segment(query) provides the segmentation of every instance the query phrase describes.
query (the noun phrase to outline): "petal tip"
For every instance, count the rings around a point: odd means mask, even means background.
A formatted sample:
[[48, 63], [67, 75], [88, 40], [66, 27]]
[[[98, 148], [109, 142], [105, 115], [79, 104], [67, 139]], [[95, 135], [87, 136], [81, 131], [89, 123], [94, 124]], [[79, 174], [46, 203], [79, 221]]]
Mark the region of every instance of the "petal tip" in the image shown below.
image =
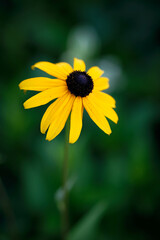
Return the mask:
[[32, 106], [31, 108], [27, 102], [28, 100], [27, 101], [23, 103], [24, 109], [27, 109], [32, 108]]
[[82, 59], [75, 57], [74, 56], [74, 60], [82, 60]]
[[50, 139], [46, 136], [45, 140], [47, 141], [51, 141], [51, 139]]
[[69, 143], [72, 144], [76, 142], [76, 140], [69, 139]]
[[21, 85], [22, 85], [20, 82], [18, 86], [21, 90]]
[[110, 135], [111, 135], [112, 131], [111, 131], [107, 134]]
[[24, 110], [25, 109], [27, 109], [27, 107], [25, 103], [23, 103]]
[[53, 138], [50, 136], [49, 135], [47, 131], [46, 138], [44, 138], [48, 141], [51, 141]]
[[35, 69], [35, 65], [32, 65], [31, 68], [33, 71]]
[[45, 134], [46, 131], [44, 129], [40, 128], [40, 132], [43, 134]]

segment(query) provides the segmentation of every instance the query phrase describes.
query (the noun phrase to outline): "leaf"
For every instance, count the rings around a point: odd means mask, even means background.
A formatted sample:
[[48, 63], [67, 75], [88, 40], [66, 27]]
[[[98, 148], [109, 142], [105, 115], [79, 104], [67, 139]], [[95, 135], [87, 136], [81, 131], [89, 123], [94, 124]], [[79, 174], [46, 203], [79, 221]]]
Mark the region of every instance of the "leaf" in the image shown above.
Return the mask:
[[70, 233], [68, 239], [69, 240], [84, 240], [93, 239], [95, 235], [95, 232], [98, 226], [99, 222], [103, 216], [107, 207], [107, 203], [105, 202], [101, 202], [91, 209], [91, 210], [74, 228]]

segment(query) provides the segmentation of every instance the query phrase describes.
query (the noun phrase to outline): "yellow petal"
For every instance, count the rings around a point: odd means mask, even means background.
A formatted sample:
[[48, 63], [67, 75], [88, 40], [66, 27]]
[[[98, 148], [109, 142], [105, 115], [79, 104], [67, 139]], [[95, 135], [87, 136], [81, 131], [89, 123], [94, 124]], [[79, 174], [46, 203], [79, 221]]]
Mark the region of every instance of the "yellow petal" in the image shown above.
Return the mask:
[[64, 86], [66, 85], [65, 81], [64, 81], [57, 79], [53, 79], [42, 77], [36, 77], [38, 78], [33, 78], [27, 79], [23, 81], [19, 84], [20, 89], [26, 90], [39, 91], [43, 91], [47, 89], [59, 86]]
[[105, 72], [98, 67], [92, 67], [88, 70], [87, 74], [88, 72], [88, 76], [89, 74], [93, 80], [95, 80], [101, 77], [101, 75]]
[[61, 63], [55, 64], [48, 62], [39, 62], [32, 66], [33, 69], [36, 68], [37, 68], [49, 74], [50, 75], [51, 75], [60, 79], [65, 80], [67, 79], [67, 75], [69, 75], [73, 70], [71, 66], [67, 63]]
[[68, 117], [72, 108], [73, 103], [75, 99], [75, 96], [74, 96], [70, 94], [71, 97], [70, 98], [68, 102], [66, 103], [68, 104], [63, 104], [63, 108], [62, 108], [58, 115], [57, 113], [53, 120], [49, 128], [47, 133], [46, 140], [52, 141], [51, 140], [53, 139], [61, 132], [64, 127]]
[[53, 120], [56, 115], [59, 114], [59, 113], [67, 102], [68, 102], [71, 97], [71, 94], [67, 92], [66, 94], [59, 98], [48, 107], [42, 118], [40, 128], [41, 132], [44, 134]]
[[74, 71], [85, 71], [86, 69], [86, 67], [84, 61], [76, 58], [74, 58]]
[[47, 103], [56, 98], [63, 96], [68, 90], [67, 86], [60, 86], [62, 87], [57, 87], [45, 90], [45, 91], [39, 93], [27, 100], [24, 104], [24, 108], [29, 109], [27, 108], [32, 108], [43, 105]]
[[79, 137], [82, 127], [83, 108], [82, 99], [81, 97], [77, 97], [74, 102], [73, 105], [71, 115], [70, 123], [70, 127], [69, 142], [72, 143], [76, 142]]
[[103, 114], [108, 118], [114, 122], [117, 123], [118, 121], [118, 116], [116, 112], [109, 106], [102, 101], [101, 98], [96, 98], [94, 94], [95, 93], [91, 93], [89, 96], [90, 100], [102, 113]]
[[98, 91], [94, 90], [93, 89], [92, 94], [93, 92], [96, 99], [101, 99], [101, 100], [105, 106], [107, 105], [113, 108], [114, 108], [116, 107], [116, 103], [115, 99], [111, 96], [103, 92]]
[[109, 79], [105, 77], [103, 77], [96, 79], [94, 82], [94, 89], [97, 90], [101, 91], [109, 88]]
[[90, 95], [84, 98], [83, 99], [83, 104], [90, 117], [96, 124], [99, 128], [109, 135], [111, 134], [111, 129], [108, 122], [103, 114], [99, 110], [96, 105], [94, 105], [90, 99]]
[[73, 69], [70, 64], [63, 62], [59, 62], [61, 63], [57, 63], [56, 66], [58, 66], [62, 73], [63, 72], [67, 77], [72, 71], [73, 73]]

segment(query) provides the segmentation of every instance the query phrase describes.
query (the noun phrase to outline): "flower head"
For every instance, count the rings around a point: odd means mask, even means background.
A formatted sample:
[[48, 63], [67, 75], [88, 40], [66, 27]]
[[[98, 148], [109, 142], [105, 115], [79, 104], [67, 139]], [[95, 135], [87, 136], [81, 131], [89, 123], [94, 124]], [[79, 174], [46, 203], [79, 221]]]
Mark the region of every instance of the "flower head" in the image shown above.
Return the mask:
[[56, 78], [55, 79], [51, 78], [41, 77], [26, 79], [19, 84], [20, 89], [36, 91], [40, 92], [23, 103], [25, 109], [37, 107], [46, 104], [55, 99], [47, 109], [42, 118], [40, 129], [43, 134], [47, 132], [46, 139], [50, 141], [56, 137], [63, 129], [70, 113], [71, 113], [70, 124], [69, 143], [74, 143], [79, 137], [82, 127], [83, 112], [84, 107], [92, 120], [96, 123], [99, 128], [109, 135], [111, 133], [111, 129], [107, 120], [106, 117], [116, 123], [118, 122], [118, 117], [113, 108], [115, 108], [115, 101], [113, 97], [101, 91], [109, 88], [109, 79], [105, 77], [101, 77], [104, 71], [97, 67], [91, 67], [86, 73], [86, 67], [84, 61], [75, 58], [73, 68], [67, 63], [62, 62], [55, 64], [48, 62], [39, 62], [33, 65], [33, 69], [37, 68]]

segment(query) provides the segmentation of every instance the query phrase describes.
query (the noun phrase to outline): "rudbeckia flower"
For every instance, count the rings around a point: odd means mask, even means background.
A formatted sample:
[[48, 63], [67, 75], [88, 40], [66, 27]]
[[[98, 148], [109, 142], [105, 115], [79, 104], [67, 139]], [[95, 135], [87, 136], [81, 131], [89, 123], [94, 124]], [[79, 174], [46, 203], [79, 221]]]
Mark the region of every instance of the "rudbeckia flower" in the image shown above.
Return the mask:
[[55, 64], [48, 62], [39, 62], [33, 65], [33, 69], [37, 68], [56, 78], [53, 78], [40, 77], [27, 79], [23, 81], [19, 84], [20, 89], [27, 90], [38, 91], [39, 93], [24, 102], [24, 108], [27, 109], [37, 107], [48, 103], [56, 99], [47, 109], [42, 118], [41, 122], [40, 129], [43, 134], [45, 134], [47, 130], [46, 139], [50, 141], [55, 138], [63, 129], [68, 118], [71, 112], [70, 123], [69, 143], [74, 143], [79, 137], [82, 128], [83, 110], [85, 108], [91, 119], [96, 123], [99, 128], [109, 135], [111, 134], [111, 129], [106, 117], [116, 123], [118, 122], [118, 117], [113, 108], [115, 108], [115, 102], [114, 98], [101, 91], [109, 88], [109, 79], [105, 77], [101, 77], [103, 72], [100, 68], [95, 66], [86, 71], [86, 67], [84, 61], [76, 58], [75, 57], [73, 69], [68, 63], [62, 62]]

